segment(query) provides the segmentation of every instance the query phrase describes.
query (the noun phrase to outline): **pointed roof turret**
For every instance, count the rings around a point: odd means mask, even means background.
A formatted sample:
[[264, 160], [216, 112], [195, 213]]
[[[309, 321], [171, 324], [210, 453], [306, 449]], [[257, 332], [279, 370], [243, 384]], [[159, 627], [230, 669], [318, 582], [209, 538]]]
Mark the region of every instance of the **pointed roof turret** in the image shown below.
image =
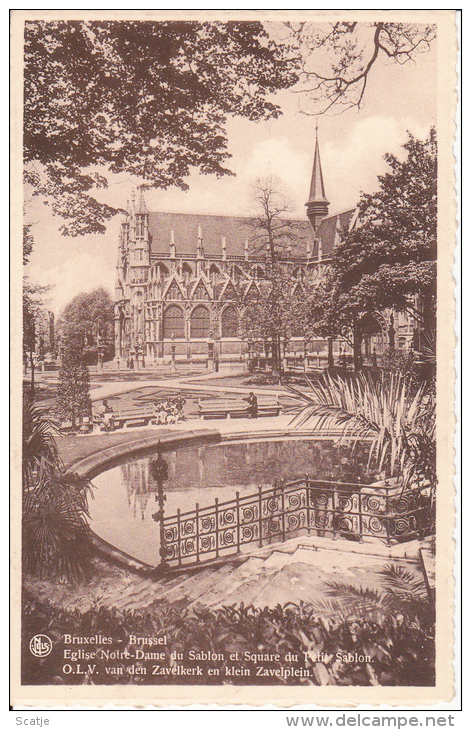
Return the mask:
[[146, 214], [147, 210], [145, 202], [143, 192], [141, 187], [140, 190], [138, 206], [137, 212], [141, 214]]
[[314, 159], [311, 181], [309, 199], [306, 204], [307, 208], [307, 215], [310, 221], [316, 235], [321, 222], [327, 215], [329, 206], [329, 202], [326, 197], [323, 178], [322, 170], [318, 137], [318, 126], [316, 121], [316, 139]]
[[132, 215], [135, 213], [135, 209], [136, 195], [134, 187], [131, 192], [130, 202], [129, 209], [130, 214]]

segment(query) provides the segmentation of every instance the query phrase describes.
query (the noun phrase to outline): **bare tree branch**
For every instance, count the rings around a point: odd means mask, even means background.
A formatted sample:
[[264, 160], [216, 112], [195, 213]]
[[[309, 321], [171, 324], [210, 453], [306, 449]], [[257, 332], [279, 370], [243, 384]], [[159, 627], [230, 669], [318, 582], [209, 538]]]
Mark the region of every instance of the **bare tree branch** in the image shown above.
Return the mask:
[[305, 23], [296, 24], [285, 23], [292, 41], [297, 47], [301, 60], [301, 83], [294, 92], [308, 97], [311, 107], [302, 109], [305, 114], [319, 115], [329, 113], [338, 114], [350, 108], [363, 106], [366, 88], [373, 67], [383, 57], [401, 65], [414, 60], [417, 53], [427, 52], [436, 36], [436, 26], [379, 22], [368, 24], [337, 22], [327, 27]]

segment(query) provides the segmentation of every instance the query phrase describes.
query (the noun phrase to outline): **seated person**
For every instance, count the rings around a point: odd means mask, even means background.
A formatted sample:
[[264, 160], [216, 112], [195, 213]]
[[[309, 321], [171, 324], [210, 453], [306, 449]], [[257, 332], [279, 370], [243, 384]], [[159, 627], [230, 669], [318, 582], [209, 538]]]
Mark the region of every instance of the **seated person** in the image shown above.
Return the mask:
[[166, 422], [166, 417], [165, 406], [164, 401], [160, 400], [154, 406], [154, 411], [156, 415], [156, 419], [155, 417], [156, 424], [161, 424]]
[[179, 394], [175, 399], [175, 403], [177, 410], [177, 421], [184, 418], [183, 408], [186, 402], [186, 400]]
[[249, 403], [248, 414], [250, 418], [257, 418], [258, 414], [258, 400], [254, 393], [250, 392], [248, 397], [242, 399]]
[[104, 409], [103, 416], [103, 422], [106, 430], [113, 430], [114, 426], [114, 416], [112, 407], [108, 405], [107, 401], [105, 399], [103, 402]]

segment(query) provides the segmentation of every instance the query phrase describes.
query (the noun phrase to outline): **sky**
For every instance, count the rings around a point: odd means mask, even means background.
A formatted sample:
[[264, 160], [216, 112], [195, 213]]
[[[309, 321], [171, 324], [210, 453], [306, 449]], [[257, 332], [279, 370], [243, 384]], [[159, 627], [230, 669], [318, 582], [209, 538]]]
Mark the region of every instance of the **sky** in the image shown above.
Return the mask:
[[[424, 139], [432, 125], [436, 124], [436, 56], [433, 44], [432, 50], [417, 57], [415, 61], [402, 66], [384, 60], [374, 66], [367, 87], [362, 110], [352, 109], [339, 115], [318, 117], [320, 152], [327, 198], [330, 202], [329, 215], [355, 206], [361, 192], [373, 192], [378, 186], [377, 177], [388, 169], [382, 157], [388, 152], [401, 155], [401, 146], [407, 139], [407, 130]], [[307, 106], [305, 96], [285, 90], [275, 98], [284, 113], [278, 119], [255, 123], [244, 119], [229, 119], [227, 128], [229, 152], [233, 155], [226, 165], [235, 173], [234, 177], [217, 178], [194, 173], [188, 178], [189, 190], [185, 192], [177, 189], [148, 191], [145, 196], [148, 210], [229, 215], [249, 215], [251, 211], [251, 185], [257, 177], [272, 175], [279, 177], [293, 202], [293, 215], [304, 218], [309, 189], [314, 150], [316, 118], [303, 113]], [[109, 223], [106, 234], [72, 238], [62, 236], [59, 231], [61, 220], [53, 216], [41, 200], [25, 198], [25, 221], [33, 223], [35, 246], [27, 271], [31, 281], [52, 287], [47, 296], [47, 306], [57, 317], [62, 309], [76, 294], [104, 286], [113, 297], [120, 216], [115, 216]], [[124, 208], [136, 182], [126, 175], [112, 177], [107, 191], [100, 191], [100, 198], [114, 206]]]

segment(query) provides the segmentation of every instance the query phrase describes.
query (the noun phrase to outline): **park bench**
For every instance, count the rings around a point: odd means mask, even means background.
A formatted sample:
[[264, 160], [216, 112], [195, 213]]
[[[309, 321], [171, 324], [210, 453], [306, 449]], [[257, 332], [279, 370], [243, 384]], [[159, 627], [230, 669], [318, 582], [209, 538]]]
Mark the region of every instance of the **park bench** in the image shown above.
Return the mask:
[[70, 434], [78, 433], [82, 434], [86, 434], [90, 432], [92, 428], [91, 418], [87, 417], [80, 417], [77, 421], [74, 426], [71, 420], [64, 420], [57, 424], [59, 428], [61, 434], [65, 435]]
[[[113, 423], [113, 430], [130, 426], [134, 426], [149, 425], [155, 418], [155, 413], [152, 405], [131, 409], [125, 409], [117, 411], [113, 411], [112, 415]], [[100, 414], [95, 414], [93, 421], [95, 426], [98, 426], [103, 432], [106, 428], [103, 418]]]
[[146, 406], [135, 409], [124, 409], [119, 411], [113, 412], [113, 420], [115, 429], [132, 426], [149, 425], [155, 418], [155, 414], [153, 406]]
[[[204, 419], [217, 418], [232, 418], [249, 417], [249, 406], [248, 402], [244, 400], [226, 399], [210, 399], [204, 400], [198, 399], [198, 415]], [[257, 396], [258, 402], [258, 417], [270, 417], [279, 415], [282, 408], [276, 396]]]

